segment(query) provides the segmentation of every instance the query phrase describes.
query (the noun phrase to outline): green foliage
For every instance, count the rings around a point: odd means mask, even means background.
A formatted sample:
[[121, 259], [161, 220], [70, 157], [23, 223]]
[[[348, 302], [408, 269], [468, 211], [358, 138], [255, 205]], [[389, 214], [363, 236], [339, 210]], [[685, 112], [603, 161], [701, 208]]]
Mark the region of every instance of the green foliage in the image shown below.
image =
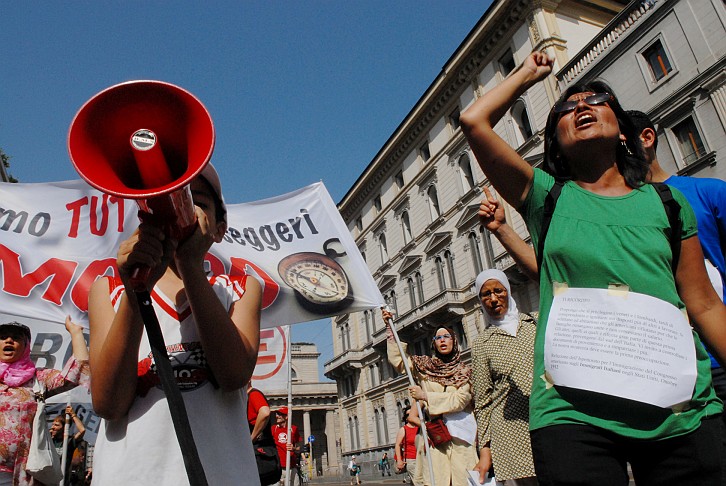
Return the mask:
[[4, 168], [8, 178], [8, 182], [15, 183], [19, 181], [11, 175], [8, 170], [10, 167], [10, 162], [9, 162], [11, 157], [9, 156], [0, 148], [0, 160]]

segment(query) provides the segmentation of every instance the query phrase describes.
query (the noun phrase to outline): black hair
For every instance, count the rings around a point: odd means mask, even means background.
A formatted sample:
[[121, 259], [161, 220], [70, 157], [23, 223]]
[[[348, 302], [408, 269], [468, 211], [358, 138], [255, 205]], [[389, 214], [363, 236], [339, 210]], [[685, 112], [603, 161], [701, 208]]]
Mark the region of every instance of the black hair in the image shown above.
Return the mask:
[[651, 129], [656, 135], [654, 138], [653, 147], [654, 151], [657, 147], [657, 136], [655, 126], [651, 118], [645, 113], [641, 111], [637, 110], [629, 110], [625, 112], [630, 118], [632, 122], [639, 134], [646, 129]]
[[209, 191], [209, 192], [213, 199], [215, 204], [215, 219], [219, 222], [224, 222], [225, 220], [226, 210], [222, 201], [218, 196], [216, 191], [210, 182], [203, 176], [199, 177], [205, 184]]
[[[561, 96], [556, 104], [567, 100], [574, 94], [583, 92], [608, 93], [613, 97], [607, 103], [614, 113], [618, 122], [620, 131], [626, 138], [624, 143], [619, 144], [616, 154], [616, 162], [619, 171], [629, 186], [635, 188], [639, 187], [644, 184], [649, 170], [649, 165], [646, 160], [639, 137], [640, 133], [617, 99], [611, 88], [604, 82], [597, 80], [583, 84], [579, 84], [569, 87]], [[572, 180], [572, 173], [568, 163], [561, 154], [557, 136], [557, 125], [561, 115], [554, 112], [554, 105], [549, 114], [545, 130], [544, 160], [543, 169], [557, 179], [566, 180]]]

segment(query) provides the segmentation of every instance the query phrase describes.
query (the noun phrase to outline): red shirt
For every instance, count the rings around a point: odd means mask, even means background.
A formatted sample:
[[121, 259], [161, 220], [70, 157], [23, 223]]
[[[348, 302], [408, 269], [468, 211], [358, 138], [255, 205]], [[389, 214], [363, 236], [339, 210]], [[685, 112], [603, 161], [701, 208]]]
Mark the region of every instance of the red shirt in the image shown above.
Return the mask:
[[[272, 431], [274, 440], [277, 446], [279, 456], [282, 468], [286, 468], [287, 465], [286, 460], [287, 451], [286, 446], [288, 442], [287, 430], [287, 426], [272, 425]], [[292, 424], [291, 429], [292, 442], [293, 446], [301, 441], [297, 426], [293, 425]], [[297, 459], [297, 455], [294, 451], [290, 451], [291, 467], [297, 467], [298, 462]]]
[[[248, 397], [248, 401], [247, 416], [248, 420], [251, 430], [255, 423], [258, 415], [259, 409], [266, 406], [270, 407], [268, 403], [265, 399], [263, 394], [256, 389], [252, 389]], [[270, 416], [271, 421], [273, 416]]]
[[416, 426], [409, 426], [408, 424], [403, 426], [405, 432], [405, 436], [402, 442], [403, 451], [404, 459], [417, 459], [417, 454], [415, 440], [419, 428]]

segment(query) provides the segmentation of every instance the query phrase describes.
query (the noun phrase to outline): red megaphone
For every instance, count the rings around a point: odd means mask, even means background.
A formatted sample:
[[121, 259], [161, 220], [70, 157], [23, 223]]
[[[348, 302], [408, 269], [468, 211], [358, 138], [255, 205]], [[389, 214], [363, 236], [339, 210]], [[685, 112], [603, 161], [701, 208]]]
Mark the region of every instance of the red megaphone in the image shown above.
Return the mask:
[[140, 80], [121, 83], [101, 91], [83, 105], [71, 123], [68, 138], [68, 150], [73, 165], [83, 179], [102, 192], [124, 198], [135, 199], [141, 209], [153, 215], [153, 220], [162, 226], [166, 233], [177, 239], [183, 239], [194, 231], [196, 221], [189, 183], [202, 171], [210, 159], [214, 148], [215, 134], [211, 117], [202, 103], [188, 91], [174, 85], [159, 81]]

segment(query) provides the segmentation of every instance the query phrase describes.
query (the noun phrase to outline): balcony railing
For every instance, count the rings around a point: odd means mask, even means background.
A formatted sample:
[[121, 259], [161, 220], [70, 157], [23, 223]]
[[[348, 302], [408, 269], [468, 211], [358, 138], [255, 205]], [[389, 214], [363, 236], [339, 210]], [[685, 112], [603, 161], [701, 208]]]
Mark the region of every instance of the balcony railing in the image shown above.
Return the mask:
[[629, 31], [654, 9], [657, 3], [664, 0], [641, 0], [630, 4], [622, 11], [587, 45], [563, 67], [557, 75], [561, 90], [568, 86], [594, 63], [603, 54], [614, 45]]

